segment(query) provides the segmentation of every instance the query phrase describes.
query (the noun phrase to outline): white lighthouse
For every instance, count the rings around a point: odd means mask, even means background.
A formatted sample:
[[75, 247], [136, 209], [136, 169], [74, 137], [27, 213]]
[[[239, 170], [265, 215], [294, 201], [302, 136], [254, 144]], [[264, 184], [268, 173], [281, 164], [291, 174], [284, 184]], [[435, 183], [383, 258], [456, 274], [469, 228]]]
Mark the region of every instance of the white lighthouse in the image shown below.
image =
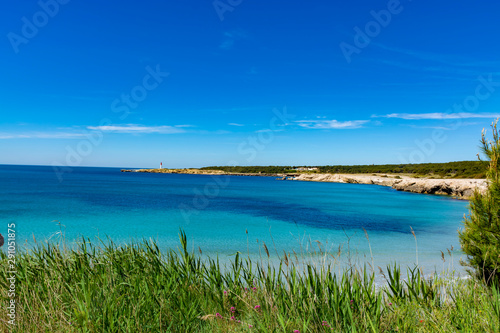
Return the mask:
[[160, 164], [160, 169], [162, 169], [162, 161]]

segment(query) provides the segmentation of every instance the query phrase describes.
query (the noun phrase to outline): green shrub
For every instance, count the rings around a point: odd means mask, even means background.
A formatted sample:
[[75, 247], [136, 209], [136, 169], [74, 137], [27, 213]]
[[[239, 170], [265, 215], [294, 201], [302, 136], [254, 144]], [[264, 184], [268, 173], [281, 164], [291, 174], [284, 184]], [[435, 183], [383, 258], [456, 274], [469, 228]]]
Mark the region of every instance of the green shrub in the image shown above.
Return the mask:
[[470, 272], [490, 285], [496, 283], [500, 282], [500, 193], [499, 170], [500, 148], [500, 139], [497, 127], [498, 120], [492, 124], [493, 136], [493, 141], [488, 141], [485, 136], [485, 131], [483, 130], [481, 142], [482, 146], [481, 149], [489, 162], [489, 167], [487, 171], [488, 188], [485, 194], [476, 190], [470, 202], [470, 215], [464, 219], [465, 230], [459, 232], [459, 236], [462, 248], [468, 259], [468, 263], [463, 263], [471, 268]]

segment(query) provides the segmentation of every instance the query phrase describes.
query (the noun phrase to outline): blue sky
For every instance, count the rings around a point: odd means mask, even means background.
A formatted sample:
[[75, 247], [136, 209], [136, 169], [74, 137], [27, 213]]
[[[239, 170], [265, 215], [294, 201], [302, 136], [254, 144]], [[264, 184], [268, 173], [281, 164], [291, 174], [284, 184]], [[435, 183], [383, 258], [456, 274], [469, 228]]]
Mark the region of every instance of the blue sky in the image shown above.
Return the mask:
[[199, 167], [209, 165], [312, 165], [440, 162], [476, 159], [481, 131], [500, 115], [500, 44], [498, 39], [500, 3], [464, 1], [273, 1], [226, 0], [206, 1], [110, 1], [43, 0], [38, 1], [11, 1], [0, 14], [2, 33], [0, 52], [2, 83], [0, 106], [0, 164], [28, 164], [68, 166], [156, 167], [161, 160], [166, 167]]

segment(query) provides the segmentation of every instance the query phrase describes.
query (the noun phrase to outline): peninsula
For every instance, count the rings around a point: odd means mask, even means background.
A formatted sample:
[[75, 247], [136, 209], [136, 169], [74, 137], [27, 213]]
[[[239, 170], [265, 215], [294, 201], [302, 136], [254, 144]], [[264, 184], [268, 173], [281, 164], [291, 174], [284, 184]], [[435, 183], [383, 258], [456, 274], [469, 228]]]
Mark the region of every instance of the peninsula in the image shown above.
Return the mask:
[[267, 172], [232, 172], [220, 170], [208, 169], [198, 169], [191, 168], [187, 169], [121, 169], [122, 172], [156, 173], [173, 174], [219, 175], [244, 176], [262, 176], [275, 177], [280, 180], [310, 181], [361, 184], [379, 185], [391, 187], [396, 190], [417, 193], [443, 195], [452, 196], [461, 199], [469, 199], [477, 188], [482, 193], [486, 192], [487, 184], [486, 179], [452, 179], [446, 178], [438, 179], [427, 177], [417, 177], [405, 175], [400, 175], [384, 173], [374, 174], [355, 174], [303, 172], [298, 171], [294, 172], [273, 173]]

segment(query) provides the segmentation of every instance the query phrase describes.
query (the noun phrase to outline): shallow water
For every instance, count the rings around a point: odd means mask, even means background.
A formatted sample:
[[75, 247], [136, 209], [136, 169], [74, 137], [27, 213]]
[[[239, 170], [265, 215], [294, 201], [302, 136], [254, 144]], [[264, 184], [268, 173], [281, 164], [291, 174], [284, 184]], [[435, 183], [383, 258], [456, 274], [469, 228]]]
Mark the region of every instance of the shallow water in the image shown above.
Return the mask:
[[[238, 251], [251, 256], [267, 258], [263, 243], [268, 246], [272, 259], [276, 259], [276, 252], [303, 252], [319, 251], [318, 245], [336, 255], [340, 245], [343, 254], [339, 260], [346, 264], [348, 249], [352, 260], [371, 262], [370, 245], [375, 266], [383, 266], [395, 260], [403, 266], [414, 265], [417, 260], [415, 240], [411, 232], [410, 225], [416, 234], [418, 247], [418, 262], [428, 272], [450, 268], [458, 269], [459, 249], [457, 231], [462, 225], [463, 214], [467, 212], [467, 202], [445, 197], [399, 192], [387, 187], [372, 185], [287, 181], [279, 181], [271, 177], [256, 177], [123, 173], [114, 168], [73, 168], [59, 181], [52, 167], [2, 165], [0, 169], [0, 232], [5, 235], [8, 223], [16, 223], [17, 242], [30, 246], [37, 240], [59, 240], [61, 229], [69, 243], [82, 236], [90, 238], [109, 236], [117, 244], [148, 238], [156, 240], [162, 249], [179, 247], [178, 234], [180, 227], [186, 232], [192, 248], [212, 256], [218, 255], [221, 259], [230, 258]], [[447, 250], [453, 246], [454, 267]], [[445, 263], [441, 257], [441, 250], [445, 253]]]

